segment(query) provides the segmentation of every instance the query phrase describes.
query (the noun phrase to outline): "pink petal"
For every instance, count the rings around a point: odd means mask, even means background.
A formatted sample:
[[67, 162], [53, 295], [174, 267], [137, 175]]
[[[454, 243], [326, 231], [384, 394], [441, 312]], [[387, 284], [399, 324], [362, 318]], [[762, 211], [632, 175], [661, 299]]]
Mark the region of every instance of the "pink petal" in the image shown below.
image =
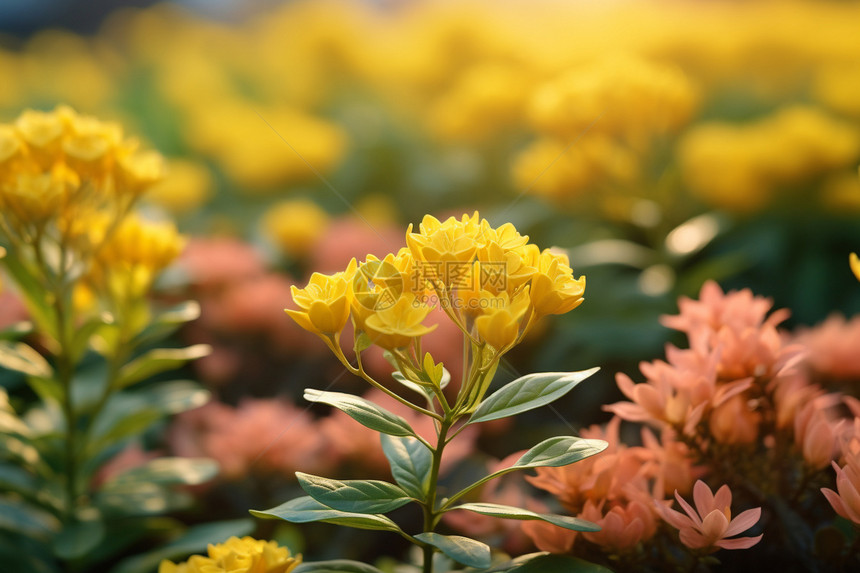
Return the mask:
[[701, 519], [694, 509], [680, 496], [677, 490], [675, 492], [675, 496], [681, 506], [693, 522], [693, 525], [700, 528], [702, 524]]
[[683, 514], [666, 506], [659, 502], [656, 502], [655, 506], [658, 513], [664, 520], [677, 529], [681, 530], [682, 529], [692, 527], [693, 523], [691, 519]]
[[724, 511], [729, 508], [730, 508], [732, 500], [732, 494], [728, 485], [722, 485], [716, 493], [714, 497], [714, 509], [719, 509], [720, 511]]
[[702, 528], [702, 534], [707, 537], [715, 541], [726, 537], [726, 532], [729, 526], [729, 521], [721, 510], [714, 510], [704, 517]]
[[715, 545], [724, 549], [732, 550], [735, 549], [746, 549], [755, 545], [764, 537], [760, 535], [755, 537], [745, 537], [733, 539], [724, 539], [716, 543]]
[[699, 515], [705, 516], [715, 509], [713, 494], [708, 486], [701, 480], [697, 480], [695, 485], [693, 494], [695, 505]]
[[679, 537], [681, 542], [687, 547], [691, 549], [698, 549], [711, 546], [712, 544], [712, 540], [708, 539], [695, 529], [688, 528], [686, 529], [681, 529]]
[[757, 523], [761, 515], [761, 508], [755, 508], [743, 512], [733, 519], [725, 533], [725, 537], [730, 537], [747, 530], [748, 529]]
[[821, 491], [825, 496], [838, 515], [846, 519], [851, 519], [841, 497], [834, 491], [828, 488], [822, 488]]

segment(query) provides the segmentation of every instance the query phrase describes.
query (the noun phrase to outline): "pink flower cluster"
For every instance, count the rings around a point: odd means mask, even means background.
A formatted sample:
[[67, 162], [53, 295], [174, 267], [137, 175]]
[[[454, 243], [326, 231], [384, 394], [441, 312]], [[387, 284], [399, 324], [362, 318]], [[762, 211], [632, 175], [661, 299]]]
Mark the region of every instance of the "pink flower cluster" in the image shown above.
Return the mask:
[[[825, 502], [816, 484], [833, 480], [828, 465], [836, 469], [835, 489], [821, 489], [837, 514], [860, 524], [860, 422], [860, 400], [819, 384], [820, 380], [860, 378], [856, 349], [860, 347], [860, 321], [831, 318], [821, 326], [792, 337], [777, 328], [788, 316], [787, 310], [771, 312], [772, 302], [747, 290], [724, 293], [715, 282], [707, 282], [696, 300], [681, 298], [679, 315], [663, 317], [663, 324], [685, 333], [690, 344], [687, 348], [667, 346], [665, 359], [640, 364], [644, 382], [636, 383], [624, 373], [617, 374], [618, 387], [629, 400], [605, 406], [615, 416], [604, 431], [592, 427], [582, 435], [606, 439], [611, 446], [600, 455], [563, 468], [540, 468], [530, 483], [553, 494], [566, 511], [602, 526], [600, 533], [575, 533], [532, 521], [522, 526], [541, 550], [581, 553], [593, 557], [595, 549], [609, 555], [633, 555], [669, 526], [677, 531], [680, 543], [699, 556], [720, 549], [743, 549], [755, 545], [763, 536], [735, 537], [758, 524], [763, 515], [765, 530], [768, 520], [768, 496], [760, 492], [812, 505]], [[618, 441], [621, 420], [644, 424], [640, 446], [627, 446]], [[733, 515], [732, 490], [744, 505], [763, 505]], [[682, 512], [671, 509], [673, 492]], [[720, 485], [715, 494], [702, 479]], [[693, 504], [685, 500], [692, 490]], [[659, 439], [647, 427], [660, 432]]]
[[[236, 408], [217, 402], [211, 402], [203, 407], [178, 415], [169, 433], [169, 442], [174, 454], [186, 457], [209, 457], [220, 463], [220, 477], [233, 482], [249, 476], [276, 473], [290, 479], [297, 470], [314, 474], [336, 473], [366, 477], [368, 473], [381, 477], [387, 473], [388, 464], [383, 452], [378, 433], [366, 428], [339, 410], [333, 410], [329, 415], [319, 418], [283, 399], [243, 400]], [[371, 390], [366, 398], [407, 420], [418, 433], [429, 440], [435, 436], [431, 420], [420, 415], [377, 390]], [[478, 428], [468, 428], [445, 452], [442, 463], [443, 473], [471, 453]]]

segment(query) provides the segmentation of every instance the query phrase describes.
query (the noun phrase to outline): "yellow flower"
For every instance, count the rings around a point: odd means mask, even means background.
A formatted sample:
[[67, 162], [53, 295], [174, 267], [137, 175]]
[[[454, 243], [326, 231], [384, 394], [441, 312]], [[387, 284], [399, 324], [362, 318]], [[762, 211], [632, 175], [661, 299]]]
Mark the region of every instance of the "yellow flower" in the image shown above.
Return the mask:
[[339, 272], [333, 275], [325, 275], [317, 272], [312, 275], [308, 284], [304, 289], [299, 289], [295, 285], [291, 288], [293, 300], [299, 308], [295, 309], [285, 309], [285, 312], [303, 328], [321, 336], [331, 336], [341, 332], [349, 319], [350, 311], [348, 296], [349, 283], [355, 270], [356, 264], [354, 258], [345, 272]]
[[530, 303], [529, 288], [525, 287], [511, 299], [506, 291], [497, 296], [490, 292], [482, 291], [480, 300], [481, 314], [475, 320], [475, 325], [479, 336], [490, 346], [499, 352], [516, 342], [519, 336], [522, 322]]
[[373, 255], [368, 255], [366, 261], [359, 266], [352, 279], [349, 291], [353, 317], [358, 330], [365, 330], [364, 321], [375, 312], [388, 308], [394, 305], [404, 292], [412, 292], [412, 287], [409, 283], [412, 271], [413, 261], [410, 250], [403, 248], [397, 255], [389, 254], [381, 261]]
[[126, 217], [112, 233], [108, 234], [107, 221], [102, 217], [97, 216], [92, 219], [93, 225], [90, 230], [94, 244], [98, 244], [101, 237], [107, 237], [105, 242], [97, 251], [90, 279], [98, 288], [106, 288], [115, 299], [125, 299], [143, 296], [151, 287], [158, 274], [172, 262], [181, 252], [185, 245], [185, 239], [180, 235], [172, 222], [147, 221], [134, 212]]
[[205, 203], [210, 196], [213, 184], [211, 173], [205, 165], [184, 159], [172, 159], [168, 162], [166, 177], [152, 186], [146, 193], [146, 200], [154, 203], [175, 214], [183, 214], [191, 212]]
[[427, 263], [444, 265], [454, 263], [471, 263], [478, 247], [476, 239], [480, 229], [477, 211], [471, 218], [464, 214], [460, 221], [452, 217], [443, 222], [438, 221], [434, 216], [426, 215], [419, 226], [420, 233], [413, 233], [411, 223], [407, 230], [406, 241], [415, 259]]
[[435, 324], [429, 327], [424, 325], [423, 321], [432, 308], [422, 303], [411, 293], [405, 293], [392, 306], [378, 311], [369, 316], [365, 322], [365, 329], [373, 343], [385, 349], [393, 349], [406, 347], [416, 338], [423, 336], [436, 328]]
[[858, 258], [857, 254], [852, 252], [850, 255], [849, 260], [850, 268], [859, 282], [860, 280], [860, 258]]
[[556, 254], [546, 248], [539, 256], [537, 271], [531, 280], [531, 300], [536, 315], [563, 314], [572, 310], [582, 303], [585, 286], [585, 276], [574, 280], [568, 257], [564, 254]]
[[185, 562], [177, 564], [164, 560], [159, 564], [159, 573], [289, 573], [301, 563], [301, 556], [291, 556], [287, 547], [279, 547], [276, 542], [258, 540], [247, 536], [242, 538], [232, 537], [225, 542], [208, 546], [208, 556], [194, 555]]
[[306, 199], [297, 199], [279, 203], [270, 208], [263, 217], [262, 226], [265, 233], [283, 252], [294, 257], [301, 257], [309, 253], [318, 240], [326, 231], [329, 221], [329, 215], [315, 203]]

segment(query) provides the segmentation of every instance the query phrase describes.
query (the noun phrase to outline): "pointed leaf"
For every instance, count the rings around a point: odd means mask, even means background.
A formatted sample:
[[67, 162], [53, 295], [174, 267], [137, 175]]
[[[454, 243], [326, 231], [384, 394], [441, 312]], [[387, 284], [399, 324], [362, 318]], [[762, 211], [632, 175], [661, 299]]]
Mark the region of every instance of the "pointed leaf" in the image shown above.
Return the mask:
[[101, 543], [105, 536], [104, 523], [100, 520], [70, 523], [53, 539], [53, 548], [54, 554], [62, 559], [69, 560], [85, 556]]
[[310, 562], [303, 563], [294, 569], [292, 573], [383, 573], [379, 569], [370, 565], [355, 561], [349, 560], [328, 560], [330, 561]]
[[211, 351], [211, 346], [204, 344], [198, 344], [184, 348], [161, 348], [152, 350], [127, 363], [120, 371], [115, 382], [116, 388], [123, 388], [139, 382], [162, 372], [178, 368], [182, 366], [189, 361], [207, 356]]
[[5, 340], [0, 340], [0, 367], [19, 372], [32, 376], [51, 379], [54, 371], [42, 355], [30, 346], [24, 343]]
[[485, 515], [507, 519], [526, 520], [541, 520], [569, 530], [591, 532], [600, 530], [599, 526], [588, 521], [573, 517], [554, 514], [543, 514], [516, 507], [489, 503], [466, 503], [452, 508], [449, 510], [462, 509]]
[[571, 436], [557, 436], [543, 441], [530, 449], [519, 458], [510, 469], [520, 469], [540, 467], [560, 467], [570, 464], [601, 452], [607, 447], [608, 443], [602, 440], [587, 439]]
[[324, 505], [309, 496], [305, 496], [292, 500], [274, 508], [264, 511], [251, 510], [250, 513], [255, 516], [266, 519], [281, 519], [292, 523], [323, 522], [362, 529], [379, 530], [398, 532], [403, 532], [391, 519], [381, 515], [353, 513], [336, 510]]
[[297, 472], [295, 473], [302, 488], [309, 495], [319, 502], [331, 508], [342, 511], [366, 514], [383, 514], [403, 506], [412, 500], [399, 486], [378, 480], [349, 480], [343, 481]]
[[430, 532], [426, 532], [413, 536], [418, 540], [433, 546], [440, 550], [443, 554], [460, 563], [474, 568], [488, 568], [491, 563], [491, 552], [489, 546], [473, 539], [460, 536], [448, 536]]
[[432, 463], [432, 454], [425, 445], [415, 438], [407, 437], [395, 437], [382, 434], [381, 439], [383, 450], [389, 462], [394, 479], [401, 488], [410, 495], [419, 500], [424, 500], [426, 496], [426, 489]]
[[526, 375], [511, 382], [492, 394], [481, 403], [467, 423], [469, 424], [488, 421], [507, 417], [540, 407], [550, 403], [564, 395], [579, 383], [599, 370], [599, 368], [593, 368], [587, 371], [563, 373], [541, 373]]
[[307, 401], [322, 403], [338, 408], [363, 425], [371, 429], [387, 434], [398, 436], [415, 436], [414, 432], [405, 419], [392, 413], [369, 401], [354, 395], [336, 392], [328, 392], [311, 389], [306, 389], [304, 396]]

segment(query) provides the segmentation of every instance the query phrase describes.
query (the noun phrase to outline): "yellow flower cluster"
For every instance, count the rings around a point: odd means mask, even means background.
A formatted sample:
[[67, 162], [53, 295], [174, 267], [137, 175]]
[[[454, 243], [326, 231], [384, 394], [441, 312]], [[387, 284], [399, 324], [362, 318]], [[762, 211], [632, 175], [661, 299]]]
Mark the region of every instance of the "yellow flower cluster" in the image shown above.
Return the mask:
[[162, 158], [154, 152], [142, 150], [136, 140], [125, 138], [120, 125], [77, 114], [69, 107], [59, 107], [51, 112], [25, 111], [11, 125], [0, 125], [0, 220], [3, 224], [2, 229], [11, 242], [29, 243], [46, 233], [57, 232], [59, 241], [69, 245], [90, 232], [90, 222], [96, 226], [104, 216], [120, 219], [144, 191], [162, 177]]
[[707, 203], [716, 206], [738, 211], [754, 211], [767, 205], [781, 186], [792, 186], [824, 173], [853, 165], [860, 157], [860, 132], [852, 124], [833, 118], [819, 109], [799, 106], [787, 108], [753, 123], [742, 125], [719, 123], [703, 124], [688, 132], [680, 143], [679, 157], [682, 173], [691, 191]]
[[160, 563], [158, 573], [289, 573], [301, 563], [301, 556], [291, 556], [287, 547], [279, 547], [276, 542], [258, 540], [247, 536], [242, 538], [232, 537], [223, 543], [208, 546], [208, 556], [194, 555], [185, 562], [178, 564], [165, 560]]
[[361, 264], [351, 263], [346, 270], [329, 276], [315, 273], [304, 290], [293, 286], [293, 299], [298, 308], [286, 311], [301, 326], [334, 344], [351, 316], [358, 336], [364, 333], [372, 343], [392, 351], [414, 349], [420, 355], [420, 339], [436, 326], [423, 324], [433, 307], [440, 307], [481, 351], [487, 349], [491, 357], [499, 356], [519, 342], [536, 320], [545, 315], [566, 313], [583, 302], [585, 277], [575, 278], [566, 255], [547, 250], [541, 251], [509, 223], [495, 228], [476, 213], [440, 221], [428, 214], [414, 233], [411, 224], [406, 234], [407, 247], [382, 259], [370, 256]]
[[655, 63], [639, 57], [615, 56], [587, 66], [576, 66], [538, 87], [529, 102], [528, 115], [539, 137], [520, 153], [513, 166], [513, 177], [517, 187], [569, 206], [582, 205], [582, 194], [597, 189], [626, 190], [639, 180], [642, 162], [652, 149], [654, 141], [675, 133], [687, 124], [698, 107], [699, 95], [694, 83], [675, 66]]
[[180, 254], [185, 244], [185, 239], [178, 233], [174, 224], [170, 222], [148, 221], [133, 213], [125, 217], [122, 221], [100, 246], [96, 253], [91, 279], [96, 284], [96, 288], [107, 288], [115, 298], [134, 298], [143, 296], [150, 288], [154, 278]]
[[275, 245], [288, 255], [295, 258], [300, 258], [308, 254], [320, 237], [324, 234], [329, 223], [329, 216], [324, 210], [311, 200], [305, 199], [296, 199], [278, 203], [269, 208], [263, 217], [262, 224], [263, 231]]

